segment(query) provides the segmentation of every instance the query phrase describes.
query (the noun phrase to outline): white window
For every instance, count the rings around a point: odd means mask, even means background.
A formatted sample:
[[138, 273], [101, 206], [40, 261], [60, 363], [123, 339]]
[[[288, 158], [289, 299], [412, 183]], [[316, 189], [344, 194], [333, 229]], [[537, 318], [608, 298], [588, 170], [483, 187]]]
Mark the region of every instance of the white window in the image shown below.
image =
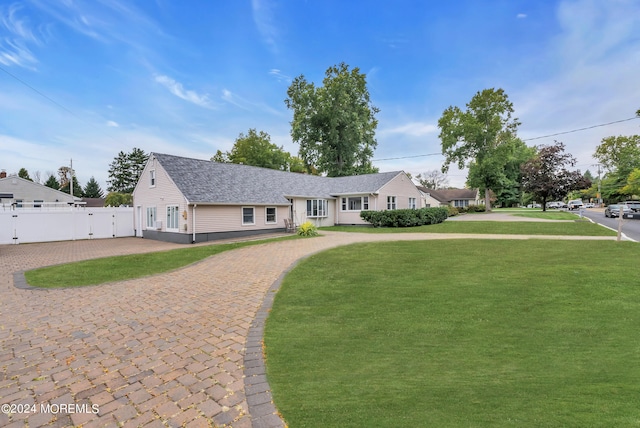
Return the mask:
[[369, 209], [369, 200], [367, 195], [362, 197], [343, 197], [341, 201], [341, 211], [360, 211]]
[[34, 208], [38, 208], [42, 207], [42, 205], [44, 201], [42, 200], [34, 200]]
[[157, 217], [156, 214], [156, 207], [147, 207], [146, 210], [146, 227], [149, 228], [155, 229], [156, 227], [156, 221]]
[[16, 208], [23, 208], [23, 200], [21, 199], [17, 199], [15, 200]]
[[468, 207], [469, 205], [469, 201], [467, 200], [454, 200], [454, 206], [457, 207]]
[[155, 170], [150, 170], [150, 187], [155, 187], [156, 183], [156, 174]]
[[245, 225], [251, 225], [255, 224], [255, 208], [253, 207], [243, 207], [242, 210], [242, 224]]
[[321, 199], [315, 199], [311, 200], [307, 200], [307, 217], [327, 217], [327, 200]]
[[416, 198], [409, 198], [409, 202], [408, 207], [410, 209], [416, 209]]
[[265, 215], [266, 223], [269, 224], [273, 224], [277, 223], [277, 218], [276, 211], [277, 213], [276, 207], [266, 207], [265, 210]]
[[179, 230], [179, 211], [177, 205], [173, 205], [171, 206], [167, 206], [167, 217], [166, 230]]
[[387, 210], [395, 210], [397, 207], [396, 200], [396, 196], [387, 196]]

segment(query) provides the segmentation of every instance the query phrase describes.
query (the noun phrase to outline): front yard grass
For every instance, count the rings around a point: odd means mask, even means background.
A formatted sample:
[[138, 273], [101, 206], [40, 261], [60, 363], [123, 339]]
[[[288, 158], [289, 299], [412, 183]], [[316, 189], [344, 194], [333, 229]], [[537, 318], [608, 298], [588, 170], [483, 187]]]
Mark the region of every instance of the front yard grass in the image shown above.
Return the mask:
[[588, 241], [450, 240], [357, 244], [323, 252], [301, 262], [284, 280], [266, 324], [265, 343], [268, 377], [276, 406], [291, 427], [318, 426], [362, 427], [371, 426], [452, 427], [554, 426], [585, 427], [637, 426], [640, 419], [638, 400], [640, 393], [640, 303], [638, 286], [640, 246], [632, 242]]
[[183, 249], [177, 249], [166, 251], [108, 257], [40, 268], [24, 272], [25, 277], [29, 285], [42, 288], [52, 288], [94, 285], [143, 277], [169, 271], [183, 267], [219, 253], [237, 248], [288, 239], [296, 239], [297, 235], [287, 237], [222, 244], [217, 244], [197, 246], [187, 246]]
[[448, 221], [438, 224], [414, 227], [400, 228], [376, 228], [364, 226], [340, 226], [324, 227], [319, 230], [329, 230], [345, 232], [376, 233], [454, 233], [487, 234], [561, 235], [584, 236], [615, 236], [616, 232], [585, 220], [583, 221], [555, 223], [551, 222], [509, 222], [487, 221]]

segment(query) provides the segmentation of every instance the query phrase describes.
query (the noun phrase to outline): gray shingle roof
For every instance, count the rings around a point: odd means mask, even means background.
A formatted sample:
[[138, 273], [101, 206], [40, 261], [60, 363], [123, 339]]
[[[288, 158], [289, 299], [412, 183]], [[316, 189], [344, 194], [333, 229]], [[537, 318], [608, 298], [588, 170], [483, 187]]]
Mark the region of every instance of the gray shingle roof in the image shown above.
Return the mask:
[[169, 175], [178, 188], [190, 203], [243, 204], [288, 204], [287, 197], [300, 197], [329, 198], [342, 194], [375, 193], [401, 171], [333, 178], [286, 172], [244, 165], [221, 163], [156, 153], [152, 153]]
[[472, 200], [476, 199], [478, 191], [477, 189], [431, 189], [423, 187], [417, 187], [424, 193], [428, 193], [438, 201], [447, 203], [453, 200], [458, 200], [467, 199]]

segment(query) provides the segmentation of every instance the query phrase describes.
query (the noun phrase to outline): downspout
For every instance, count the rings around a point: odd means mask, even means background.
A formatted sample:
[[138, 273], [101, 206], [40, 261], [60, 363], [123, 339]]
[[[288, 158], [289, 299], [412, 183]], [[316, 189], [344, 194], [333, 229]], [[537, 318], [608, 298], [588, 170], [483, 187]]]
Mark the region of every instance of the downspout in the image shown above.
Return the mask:
[[193, 232], [192, 244], [195, 243], [196, 243], [196, 210], [197, 204], [194, 204], [193, 206], [192, 225], [192, 234]]

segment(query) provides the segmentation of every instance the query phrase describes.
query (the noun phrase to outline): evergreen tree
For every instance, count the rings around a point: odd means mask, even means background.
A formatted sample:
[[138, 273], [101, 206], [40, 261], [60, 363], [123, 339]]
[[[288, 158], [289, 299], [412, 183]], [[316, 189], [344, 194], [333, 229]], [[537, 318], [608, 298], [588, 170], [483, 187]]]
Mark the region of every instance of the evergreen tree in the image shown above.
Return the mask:
[[104, 194], [98, 183], [93, 176], [92, 176], [85, 186], [83, 191], [84, 197], [89, 198], [103, 198]]
[[149, 156], [142, 150], [138, 148], [133, 148], [131, 152], [127, 153], [120, 151], [111, 164], [108, 171], [109, 177], [107, 190], [111, 192], [128, 193], [132, 193], [143, 170]]
[[28, 172], [27, 169], [23, 168], [21, 168], [18, 173], [18, 176], [21, 178], [31, 181], [33, 181], [30, 177]]
[[52, 173], [48, 178], [44, 185], [48, 187], [53, 189], [58, 190], [60, 189], [60, 184], [56, 178]]

